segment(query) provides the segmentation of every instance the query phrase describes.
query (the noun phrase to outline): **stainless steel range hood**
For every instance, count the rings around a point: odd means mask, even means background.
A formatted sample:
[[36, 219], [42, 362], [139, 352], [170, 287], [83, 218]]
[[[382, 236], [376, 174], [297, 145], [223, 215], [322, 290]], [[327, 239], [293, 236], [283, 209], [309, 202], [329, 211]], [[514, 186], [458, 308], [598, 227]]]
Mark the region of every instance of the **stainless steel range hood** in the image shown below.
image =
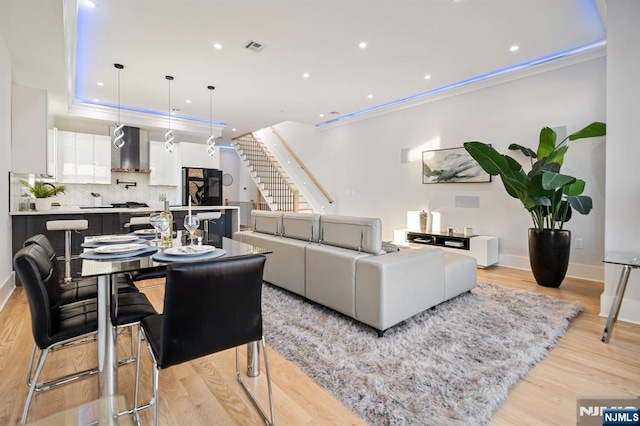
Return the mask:
[[114, 147], [116, 151], [116, 164], [113, 165], [112, 172], [127, 172], [150, 173], [149, 164], [149, 145], [146, 131], [141, 131], [139, 128], [126, 126], [123, 127], [124, 135], [124, 144], [122, 148], [118, 149]]

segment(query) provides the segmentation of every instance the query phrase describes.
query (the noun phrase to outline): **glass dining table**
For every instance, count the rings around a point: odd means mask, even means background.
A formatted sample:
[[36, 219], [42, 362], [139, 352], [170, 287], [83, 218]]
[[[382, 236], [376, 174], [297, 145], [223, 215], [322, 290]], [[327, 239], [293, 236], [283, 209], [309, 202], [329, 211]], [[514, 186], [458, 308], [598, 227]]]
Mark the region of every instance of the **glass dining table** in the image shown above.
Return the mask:
[[[173, 261], [178, 262], [208, 260], [206, 255], [189, 256], [189, 245], [182, 231], [178, 231], [173, 239], [172, 250], [154, 247], [150, 241], [139, 236], [133, 242], [145, 247], [130, 251], [129, 255], [108, 249], [109, 244], [100, 244], [110, 236], [94, 236], [85, 238], [81, 274], [82, 278], [97, 277], [98, 287], [98, 333], [97, 337], [98, 369], [98, 395], [101, 399], [118, 395], [117, 370], [118, 366], [116, 317], [117, 313], [117, 289], [115, 284], [117, 275], [129, 272], [148, 273], [161, 272]], [[210, 253], [216, 258], [231, 257], [253, 254], [267, 254], [271, 251], [249, 244], [224, 237], [208, 241], [216, 249]], [[112, 404], [106, 417], [117, 419], [118, 407]], [[257, 354], [253, 353], [257, 348], [249, 347], [247, 359], [257, 359]], [[257, 366], [248, 366], [248, 375], [256, 375]], [[128, 241], [124, 236], [111, 236], [113, 241]], [[167, 253], [179, 254], [182, 250], [186, 256], [172, 256]], [[99, 250], [98, 246], [108, 248]]]

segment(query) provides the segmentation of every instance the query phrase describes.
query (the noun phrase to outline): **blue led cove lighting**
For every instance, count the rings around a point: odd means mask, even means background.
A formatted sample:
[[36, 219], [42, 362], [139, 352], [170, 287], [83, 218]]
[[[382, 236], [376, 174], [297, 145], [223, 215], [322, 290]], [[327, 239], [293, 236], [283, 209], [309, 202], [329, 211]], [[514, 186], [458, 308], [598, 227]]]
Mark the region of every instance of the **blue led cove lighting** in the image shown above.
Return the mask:
[[512, 66], [503, 68], [484, 74], [473, 77], [413, 95], [346, 114], [333, 119], [317, 123], [315, 127], [319, 127], [373, 112], [411, 101], [459, 88], [504, 75], [549, 62], [592, 50], [606, 45], [606, 40], [602, 40], [597, 42], [575, 48]]

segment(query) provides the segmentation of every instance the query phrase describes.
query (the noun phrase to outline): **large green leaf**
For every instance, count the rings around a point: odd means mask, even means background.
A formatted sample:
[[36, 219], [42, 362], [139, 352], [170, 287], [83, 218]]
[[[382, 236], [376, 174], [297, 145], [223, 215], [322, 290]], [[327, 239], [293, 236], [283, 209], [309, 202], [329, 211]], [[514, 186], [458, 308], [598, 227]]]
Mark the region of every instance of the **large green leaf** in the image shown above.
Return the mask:
[[549, 197], [553, 196], [553, 191], [544, 190], [541, 183], [542, 176], [538, 175], [531, 179], [526, 179], [525, 185], [527, 189], [526, 194], [522, 201], [527, 210], [531, 210], [538, 206], [545, 206], [550, 205]]
[[602, 122], [593, 122], [584, 128], [568, 136], [568, 139], [572, 141], [573, 140], [584, 138], [597, 137], [606, 135], [606, 124]]
[[547, 190], [562, 188], [567, 185], [571, 184], [576, 181], [576, 178], [571, 176], [550, 172], [545, 172], [542, 176], [542, 187]]
[[569, 185], [568, 185], [563, 188], [564, 194], [568, 196], [577, 196], [583, 193], [585, 186], [585, 181], [580, 179], [578, 179], [573, 183]]
[[518, 144], [513, 143], [509, 145], [508, 149], [511, 150], [518, 150], [527, 157], [534, 158], [536, 158], [536, 152], [531, 149]]
[[546, 206], [550, 207], [551, 205], [551, 200], [547, 197], [539, 197], [535, 199], [536, 205], [542, 206]]
[[487, 173], [493, 176], [499, 175], [508, 169], [508, 165], [502, 154], [499, 153], [489, 145], [481, 142], [472, 141], [470, 142], [465, 142], [463, 145], [465, 149], [479, 164], [482, 169]]
[[593, 204], [591, 197], [582, 195], [578, 196], [572, 196], [568, 197], [568, 201], [573, 208], [575, 210], [582, 214], [587, 214], [592, 210]]
[[556, 163], [550, 163], [547, 158], [543, 158], [533, 164], [532, 168], [528, 174], [529, 178], [532, 179], [536, 176], [541, 175], [543, 171], [558, 173], [560, 172], [560, 164]]
[[565, 145], [555, 150], [551, 153], [550, 153], [546, 159], [546, 163], [553, 163], [558, 164], [558, 168], [562, 166], [564, 160], [564, 156], [568, 149], [568, 146]]
[[561, 224], [565, 222], [569, 221], [572, 216], [572, 209], [570, 205], [567, 201], [563, 201], [560, 203], [560, 207], [556, 216], [555, 219], [556, 222], [560, 222]]
[[548, 127], [544, 127], [540, 132], [538, 149], [537, 150], [537, 157], [540, 159], [544, 158], [550, 155], [554, 151], [556, 144], [556, 133], [552, 129]]
[[500, 175], [506, 190], [512, 197], [520, 199], [523, 203], [527, 195], [528, 189], [526, 184], [528, 180], [522, 169], [522, 166], [516, 160], [509, 156], [505, 155], [503, 157], [508, 166]]

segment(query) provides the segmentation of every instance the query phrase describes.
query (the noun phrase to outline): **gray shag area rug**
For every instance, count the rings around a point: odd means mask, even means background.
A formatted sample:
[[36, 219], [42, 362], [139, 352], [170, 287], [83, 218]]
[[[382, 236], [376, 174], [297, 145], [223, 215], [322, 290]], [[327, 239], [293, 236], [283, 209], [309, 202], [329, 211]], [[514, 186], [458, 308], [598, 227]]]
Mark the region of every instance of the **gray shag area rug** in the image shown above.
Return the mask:
[[295, 363], [305, 373], [330, 392], [348, 408], [372, 425], [479, 425], [487, 423], [496, 409], [507, 399], [508, 391], [532, 366], [546, 357], [549, 351], [565, 333], [570, 320], [583, 310], [580, 304], [487, 283], [481, 283], [473, 290], [424, 312], [388, 330], [381, 339], [373, 329], [324, 307], [306, 301], [298, 296], [267, 284], [263, 291], [263, 320], [266, 343], [281, 355]]

